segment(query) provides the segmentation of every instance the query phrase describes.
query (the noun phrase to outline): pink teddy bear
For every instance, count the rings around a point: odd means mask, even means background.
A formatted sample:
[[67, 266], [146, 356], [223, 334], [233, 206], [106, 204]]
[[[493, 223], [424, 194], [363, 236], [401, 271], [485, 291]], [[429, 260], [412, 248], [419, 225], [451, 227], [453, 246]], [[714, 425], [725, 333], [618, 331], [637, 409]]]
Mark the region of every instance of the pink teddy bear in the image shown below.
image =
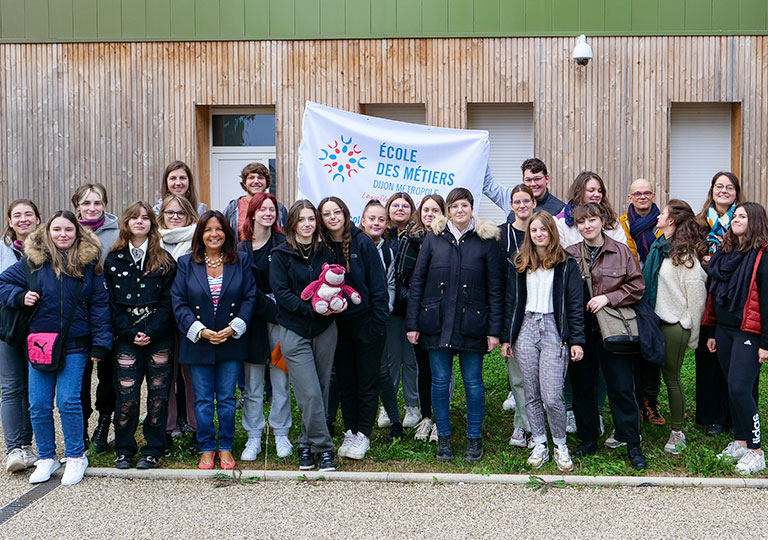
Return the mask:
[[337, 311], [346, 308], [348, 302], [342, 295], [347, 295], [353, 304], [361, 304], [361, 295], [351, 287], [345, 284], [345, 268], [341, 265], [325, 263], [317, 280], [310, 283], [302, 292], [300, 296], [303, 300], [311, 299], [311, 303], [315, 312], [323, 315], [329, 311]]

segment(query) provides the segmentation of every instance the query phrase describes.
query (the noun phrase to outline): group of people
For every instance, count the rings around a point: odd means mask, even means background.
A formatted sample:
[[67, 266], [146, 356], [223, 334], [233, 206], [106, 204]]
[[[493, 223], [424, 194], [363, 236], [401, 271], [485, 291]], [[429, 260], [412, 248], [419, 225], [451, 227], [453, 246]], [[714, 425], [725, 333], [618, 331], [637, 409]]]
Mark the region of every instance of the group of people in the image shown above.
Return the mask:
[[[269, 191], [271, 178], [264, 164], [249, 163], [240, 174], [244, 195], [230, 202], [223, 214], [198, 202], [191, 169], [180, 160], [167, 165], [156, 206], [135, 201], [117, 217], [107, 212], [107, 192], [100, 184], [84, 184], [72, 195], [73, 211], [57, 211], [43, 224], [35, 203], [23, 198], [11, 203], [0, 249], [0, 304], [29, 318], [29, 333], [59, 333], [62, 365], [54, 372], [27, 365], [28, 345], [24, 339], [0, 341], [0, 390], [8, 472], [36, 466], [29, 482], [45, 482], [58, 467], [53, 422], [54, 395], [61, 416], [67, 462], [62, 484], [79, 483], [87, 466], [86, 447], [105, 452], [110, 425], [114, 427], [115, 467], [154, 469], [170, 448], [172, 435], [192, 431], [201, 469], [232, 469], [238, 387], [247, 442], [239, 459], [251, 462], [262, 452], [267, 388], [270, 396], [269, 424], [274, 433], [278, 457], [291, 456], [291, 387], [302, 418], [296, 443], [300, 470], [334, 471], [337, 457], [364, 459], [375, 423], [389, 429], [389, 441], [413, 427], [415, 439], [437, 442], [437, 460], [454, 460], [450, 413], [455, 355], [465, 388], [467, 424], [464, 460], [481, 461], [484, 408], [483, 357], [498, 347], [506, 359], [510, 391], [504, 407], [516, 409], [509, 445], [531, 449], [527, 464], [537, 469], [550, 459], [547, 423], [553, 440], [552, 457], [560, 471], [571, 471], [574, 459], [596, 453], [604, 430], [603, 405], [608, 397], [614, 430], [604, 443], [611, 448], [626, 446], [630, 464], [639, 471], [648, 467], [641, 448], [643, 418], [664, 425], [658, 402], [662, 374], [669, 394], [670, 437], [663, 450], [673, 455], [685, 451], [685, 397], [679, 375], [686, 349], [696, 349], [698, 421], [714, 434], [733, 428], [734, 439], [720, 455], [744, 474], [765, 469], [756, 399], [760, 365], [768, 356], [768, 298], [768, 263], [762, 256], [768, 243], [768, 219], [762, 205], [741, 201], [739, 178], [725, 171], [713, 176], [705, 206], [697, 216], [685, 201], [673, 199], [660, 211], [651, 183], [641, 178], [631, 184], [628, 211], [620, 216], [611, 206], [603, 179], [585, 170], [571, 183], [566, 204], [549, 192], [550, 175], [542, 161], [533, 157], [522, 164], [522, 184], [505, 190], [486, 176], [484, 193], [511, 210], [501, 226], [475, 217], [473, 194], [457, 187], [446, 196], [426, 195], [417, 206], [407, 192], [367, 203], [357, 227], [344, 200], [329, 196], [317, 204], [301, 199], [286, 209]], [[632, 351], [616, 352], [604, 342], [597, 316], [601, 309], [633, 307], [646, 338]], [[308, 301], [305, 289], [323, 273], [332, 284], [331, 265], [340, 265], [356, 297], [323, 304]], [[100, 416], [90, 441], [86, 427], [91, 414], [91, 370], [95, 362], [98, 381], [95, 406]], [[146, 384], [146, 416], [141, 421], [145, 444], [137, 446], [142, 384]], [[343, 443], [336, 449], [333, 438], [339, 405], [344, 423]], [[570, 452], [566, 433], [575, 431], [580, 443]], [[396, 396], [402, 384], [405, 412], [401, 415]]]

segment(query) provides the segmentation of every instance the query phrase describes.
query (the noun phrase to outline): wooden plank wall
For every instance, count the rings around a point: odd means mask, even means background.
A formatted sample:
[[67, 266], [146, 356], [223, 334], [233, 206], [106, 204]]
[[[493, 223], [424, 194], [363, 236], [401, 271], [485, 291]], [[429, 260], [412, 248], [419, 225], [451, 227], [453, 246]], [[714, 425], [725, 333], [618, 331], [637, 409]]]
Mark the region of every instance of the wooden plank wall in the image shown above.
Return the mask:
[[[303, 108], [306, 99], [358, 112], [362, 103], [425, 103], [429, 124], [459, 128], [467, 127], [467, 103], [534, 102], [535, 153], [549, 164], [555, 193], [563, 197], [571, 179], [584, 167], [597, 171], [607, 180], [612, 201], [622, 207], [629, 182], [640, 176], [652, 179], [662, 193], [668, 184], [669, 110], [672, 102], [740, 102], [742, 152], [740, 166], [748, 197], [768, 204], [766, 177], [768, 154], [768, 37], [611, 37], [590, 39], [595, 57], [587, 67], [577, 67], [570, 58], [573, 38], [430, 39], [61, 44], [0, 44], [0, 206], [19, 196], [35, 198], [45, 213], [66, 206], [74, 187], [85, 181], [101, 182], [108, 186], [113, 211], [138, 198], [157, 200], [161, 170], [168, 161], [179, 158], [192, 164], [199, 176], [206, 177], [207, 159], [197, 137], [204, 107], [226, 105], [274, 105], [277, 122], [279, 197], [288, 204], [293, 198]], [[702, 178], [703, 191], [711, 178]]]

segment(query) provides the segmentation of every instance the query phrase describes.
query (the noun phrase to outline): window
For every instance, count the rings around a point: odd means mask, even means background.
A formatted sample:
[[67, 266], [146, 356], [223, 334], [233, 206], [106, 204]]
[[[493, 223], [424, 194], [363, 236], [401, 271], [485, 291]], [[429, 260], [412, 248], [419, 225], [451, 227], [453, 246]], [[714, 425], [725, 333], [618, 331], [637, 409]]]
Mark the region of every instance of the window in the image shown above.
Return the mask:
[[417, 104], [366, 104], [362, 105], [363, 114], [380, 118], [423, 125], [426, 124], [426, 108], [424, 104], [419, 103]]

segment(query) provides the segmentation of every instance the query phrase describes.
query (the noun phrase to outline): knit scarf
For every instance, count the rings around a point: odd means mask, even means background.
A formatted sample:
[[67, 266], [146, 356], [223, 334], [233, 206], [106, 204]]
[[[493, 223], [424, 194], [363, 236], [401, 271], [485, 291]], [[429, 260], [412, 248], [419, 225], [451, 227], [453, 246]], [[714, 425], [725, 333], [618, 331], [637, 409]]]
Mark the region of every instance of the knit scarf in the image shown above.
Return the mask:
[[726, 213], [719, 215], [714, 204], [708, 210], [706, 219], [710, 229], [707, 239], [710, 255], [715, 252], [722, 242], [726, 232], [728, 231], [732, 217], [736, 207], [735, 202]]
[[163, 247], [167, 249], [167, 247], [172, 247], [171, 252], [172, 257], [176, 260], [181, 256], [191, 252], [191, 242], [194, 234], [196, 223], [188, 226], [172, 229], [159, 229], [162, 239]]
[[709, 289], [715, 304], [726, 307], [730, 313], [740, 320], [743, 318], [743, 309], [747, 302], [749, 291], [749, 287], [757, 255], [759, 250], [755, 249], [745, 253], [735, 249], [731, 252], [715, 251], [709, 263], [707, 271], [711, 278]]
[[660, 213], [659, 208], [653, 203], [650, 212], [645, 216], [640, 216], [631, 203], [628, 208], [628, 219], [630, 230], [630, 234], [636, 245], [639, 260], [644, 263], [649, 252], [650, 247], [656, 241], [655, 229], [657, 222], [657, 218]]
[[20, 252], [23, 251], [24, 246], [24, 242], [20, 240], [16, 239], [17, 240], [13, 240], [12, 244], [13, 248]]
[[658, 287], [658, 275], [663, 261], [669, 256], [670, 248], [670, 241], [664, 236], [660, 236], [651, 246], [644, 265], [642, 272], [645, 283], [645, 289], [643, 299], [647, 301], [651, 307], [655, 309]]
[[575, 206], [574, 203], [571, 199], [565, 206], [561, 213], [565, 220], [565, 222], [568, 227], [574, 227], [573, 210]]
[[98, 231], [104, 224], [105, 220], [105, 214], [103, 213], [98, 219], [92, 220], [86, 220], [80, 219], [78, 220], [81, 225], [90, 229], [94, 232]]

